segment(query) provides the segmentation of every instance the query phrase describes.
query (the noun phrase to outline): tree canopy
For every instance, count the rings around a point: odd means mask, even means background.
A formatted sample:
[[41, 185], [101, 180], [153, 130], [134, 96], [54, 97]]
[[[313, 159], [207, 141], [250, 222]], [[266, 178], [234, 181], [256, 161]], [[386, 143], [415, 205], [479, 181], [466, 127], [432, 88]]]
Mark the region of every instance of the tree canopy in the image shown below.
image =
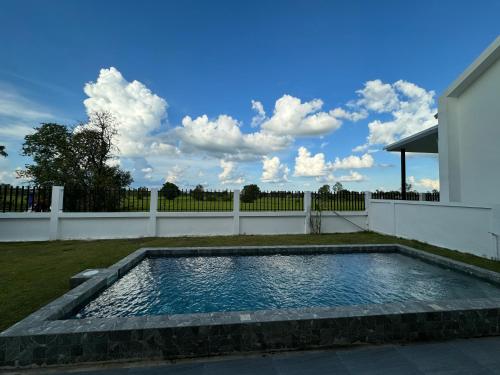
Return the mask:
[[165, 182], [160, 190], [161, 194], [163, 194], [164, 197], [169, 200], [173, 200], [181, 194], [180, 190], [178, 186], [173, 183], [169, 182]]
[[250, 184], [244, 186], [241, 192], [240, 198], [242, 202], [246, 203], [250, 203], [255, 201], [255, 200], [259, 198], [261, 192], [259, 187], [255, 184]]
[[1, 145], [0, 146], [0, 156], [7, 157], [8, 155], [6, 151], [5, 150], [5, 146]]
[[44, 123], [35, 128], [35, 133], [26, 136], [22, 149], [22, 155], [32, 157], [33, 164], [27, 164], [25, 170], [19, 172], [20, 176], [28, 179], [36, 185], [63, 185], [85, 189], [92, 188], [120, 188], [128, 186], [133, 180], [129, 172], [121, 170], [118, 165], [113, 164], [115, 147], [113, 141], [116, 131], [116, 120], [109, 112], [96, 112], [89, 115], [88, 123], [72, 129], [56, 123]]
[[326, 184], [322, 186], [318, 189], [318, 193], [321, 194], [326, 194], [330, 193], [330, 186]]

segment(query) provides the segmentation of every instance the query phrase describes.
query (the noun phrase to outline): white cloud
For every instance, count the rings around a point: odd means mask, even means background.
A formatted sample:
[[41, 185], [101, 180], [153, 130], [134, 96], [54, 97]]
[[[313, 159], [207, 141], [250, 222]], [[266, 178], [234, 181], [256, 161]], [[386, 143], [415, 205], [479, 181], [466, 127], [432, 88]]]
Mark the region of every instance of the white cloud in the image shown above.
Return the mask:
[[279, 183], [288, 181], [289, 168], [285, 165], [281, 163], [279, 158], [275, 156], [271, 158], [264, 156], [262, 160], [263, 166], [263, 170], [261, 178], [261, 182]]
[[354, 171], [350, 171], [349, 175], [344, 175], [339, 177], [338, 181], [343, 182], [359, 182], [364, 181], [366, 180], [366, 176], [363, 175], [358, 172]]
[[373, 157], [369, 154], [365, 154], [360, 157], [353, 155], [341, 159], [337, 157], [334, 162], [332, 166], [333, 169], [353, 169], [366, 168], [370, 168], [374, 166], [374, 161]]
[[164, 181], [168, 182], [176, 184], [176, 183], [180, 183], [184, 173], [185, 169], [177, 165], [176, 165], [168, 171]]
[[153, 93], [142, 83], [136, 80], [128, 82], [116, 68], [112, 67], [108, 69], [101, 69], [97, 81], [87, 83], [84, 87], [84, 92], [89, 97], [83, 101], [88, 113], [103, 111], [109, 111], [116, 117], [118, 124], [118, 133], [116, 141], [120, 156], [144, 156], [152, 152], [159, 153], [170, 153], [175, 152], [175, 147], [158, 142], [157, 137], [153, 137], [152, 133], [160, 130], [162, 120], [166, 118], [167, 102], [162, 98]]
[[[344, 169], [352, 169], [371, 168], [375, 165], [373, 157], [369, 154], [365, 154], [360, 157], [353, 155], [340, 159], [339, 157], [335, 158], [334, 162], [329, 162], [325, 160], [325, 154], [320, 153], [313, 155], [304, 147], [300, 147], [298, 151], [298, 155], [295, 160], [295, 176], [302, 176], [317, 177], [326, 176], [328, 172]], [[353, 172], [348, 176], [343, 176], [346, 178], [353, 178]], [[330, 179], [334, 178], [332, 174], [325, 178]]]
[[392, 85], [385, 83], [378, 79], [370, 81], [367, 81], [363, 89], [355, 91], [361, 98], [356, 101], [356, 105], [362, 108], [366, 108], [368, 110], [380, 113], [389, 112], [398, 108], [399, 108], [399, 100], [396, 91]]
[[410, 82], [400, 80], [392, 84], [384, 83], [381, 80], [367, 81], [364, 89], [356, 91], [362, 97], [356, 101], [354, 105], [378, 113], [391, 113], [392, 118], [387, 121], [377, 119], [368, 124], [369, 132], [367, 139], [367, 144], [356, 147], [353, 151], [357, 152], [366, 150], [370, 145], [379, 144], [388, 144], [423, 130], [436, 124], [434, 116], [437, 110], [435, 107], [435, 91], [428, 91]]
[[219, 181], [223, 184], [240, 184], [244, 183], [244, 179], [242, 175], [238, 173], [236, 163], [232, 161], [227, 161], [220, 159], [220, 167], [222, 168], [222, 172], [218, 175]]
[[230, 155], [242, 158], [260, 155], [264, 155], [271, 152], [281, 150], [289, 146], [292, 141], [291, 137], [283, 136], [278, 136], [264, 132], [257, 132], [246, 134], [241, 132], [240, 125], [238, 121], [227, 115], [221, 115], [214, 120], [209, 120], [208, 116], [204, 115], [194, 119], [189, 116], [184, 117], [182, 121], [182, 127], [176, 128], [176, 132], [184, 143], [197, 150], [202, 150], [220, 156], [226, 156]]
[[266, 114], [264, 110], [263, 104], [259, 101], [251, 100], [252, 105], [252, 109], [256, 112], [256, 114], [252, 119], [251, 125], [252, 127], [256, 127], [262, 123], [266, 117]]
[[422, 178], [418, 180], [413, 176], [409, 176], [408, 181], [413, 187], [419, 187], [423, 188], [427, 190], [439, 190], [440, 186], [439, 179]]
[[350, 171], [348, 175], [342, 175], [338, 177], [333, 174], [329, 174], [324, 176], [320, 176], [316, 178], [317, 181], [323, 183], [347, 182], [361, 182], [367, 180], [366, 176], [363, 175], [358, 172], [354, 171]]
[[340, 119], [340, 118], [349, 120], [350, 121], [355, 122], [364, 119], [369, 116], [368, 115], [368, 111], [363, 108], [358, 112], [354, 111], [355, 112], [349, 112], [342, 108], [335, 108], [334, 110], [330, 111], [330, 114], [335, 117]]
[[300, 147], [298, 151], [298, 155], [295, 159], [295, 166], [294, 175], [299, 176], [316, 177], [325, 175], [327, 173], [331, 166], [325, 162], [325, 155], [322, 153], [315, 154], [314, 156], [304, 147]]
[[330, 113], [320, 111], [324, 103], [319, 99], [315, 99], [311, 101], [302, 103], [300, 99], [289, 95], [285, 95], [276, 101], [273, 116], [262, 123], [261, 128], [265, 131], [280, 135], [305, 136], [319, 135], [328, 133], [338, 129], [341, 126], [342, 122]]

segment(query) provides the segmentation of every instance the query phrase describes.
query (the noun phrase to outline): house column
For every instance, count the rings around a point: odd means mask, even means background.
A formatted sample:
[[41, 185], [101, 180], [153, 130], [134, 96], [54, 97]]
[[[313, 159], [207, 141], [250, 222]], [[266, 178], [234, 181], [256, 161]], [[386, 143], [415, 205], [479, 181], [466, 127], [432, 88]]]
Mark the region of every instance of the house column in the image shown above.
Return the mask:
[[401, 149], [400, 151], [401, 155], [401, 186], [402, 200], [406, 200], [406, 162], [405, 149]]

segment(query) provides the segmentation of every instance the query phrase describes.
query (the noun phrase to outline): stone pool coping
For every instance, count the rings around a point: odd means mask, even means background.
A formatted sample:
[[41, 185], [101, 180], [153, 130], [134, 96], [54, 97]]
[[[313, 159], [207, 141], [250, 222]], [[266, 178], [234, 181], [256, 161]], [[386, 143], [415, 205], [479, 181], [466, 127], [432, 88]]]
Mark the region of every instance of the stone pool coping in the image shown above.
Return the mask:
[[385, 304], [333, 307], [319, 307], [291, 309], [150, 316], [76, 319], [64, 319], [130, 270], [146, 257], [177, 256], [202, 256], [291, 254], [392, 253], [396, 252], [451, 269], [500, 285], [500, 274], [460, 262], [398, 244], [363, 245], [250, 246], [238, 247], [144, 248], [139, 249], [42, 308], [0, 334], [0, 366], [5, 367], [141, 359], [167, 359], [266, 351], [314, 349], [362, 343], [388, 343], [498, 335], [500, 334], [500, 299], [466, 299], [428, 302], [408, 302]]

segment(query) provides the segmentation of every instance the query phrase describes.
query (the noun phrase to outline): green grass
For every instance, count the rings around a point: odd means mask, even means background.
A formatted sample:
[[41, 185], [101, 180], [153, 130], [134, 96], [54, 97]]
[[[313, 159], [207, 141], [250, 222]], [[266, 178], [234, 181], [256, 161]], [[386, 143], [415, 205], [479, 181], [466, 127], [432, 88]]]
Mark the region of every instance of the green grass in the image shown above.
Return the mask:
[[352, 244], [375, 243], [400, 243], [443, 256], [495, 271], [500, 272], [500, 262], [486, 259], [417, 242], [369, 232], [321, 235], [243, 236], [155, 238], [146, 238], [126, 240], [65, 241], [43, 242], [0, 243], [0, 332], [67, 291], [69, 278], [73, 275], [87, 268], [107, 267], [140, 247], [163, 246], [205, 246], [250, 245]]

